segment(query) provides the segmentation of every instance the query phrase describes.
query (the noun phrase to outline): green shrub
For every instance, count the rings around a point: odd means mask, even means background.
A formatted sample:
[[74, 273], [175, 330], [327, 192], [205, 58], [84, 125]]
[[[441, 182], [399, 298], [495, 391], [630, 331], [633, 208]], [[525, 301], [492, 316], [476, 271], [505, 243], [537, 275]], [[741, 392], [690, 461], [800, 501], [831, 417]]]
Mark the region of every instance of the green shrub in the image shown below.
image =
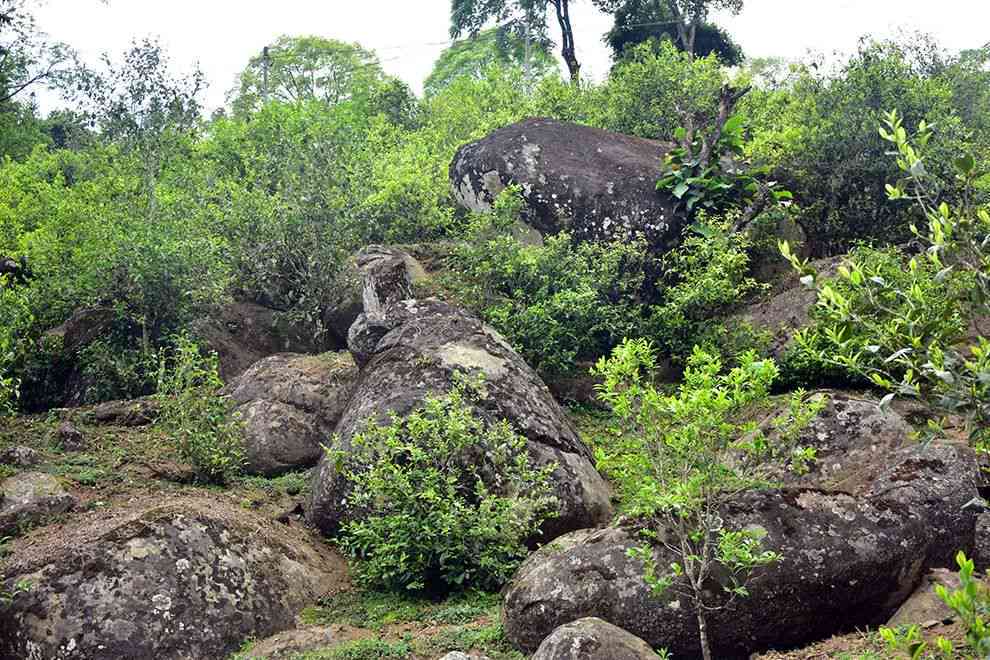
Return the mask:
[[[643, 562], [645, 580], [657, 596], [670, 591], [689, 602], [698, 620], [701, 647], [707, 659], [711, 654], [706, 620], [712, 611], [731, 606], [733, 599], [747, 596], [746, 584], [755, 568], [783, 559], [779, 554], [762, 548], [759, 530], [728, 528], [720, 512], [743, 490], [765, 487], [774, 466], [785, 462], [800, 473], [814, 457], [814, 451], [797, 446], [798, 436], [824, 403], [806, 404], [802, 392], [794, 393], [787, 411], [775, 417], [776, 438], [768, 439], [755, 422], [740, 422], [751, 407], [766, 403], [777, 369], [772, 360], [759, 360], [752, 351], [739, 356], [739, 365], [726, 373], [719, 358], [695, 347], [682, 380], [675, 393], [665, 394], [654, 387], [651, 377], [656, 365], [653, 347], [645, 340], [623, 342], [608, 359], [602, 358], [594, 370], [604, 378], [598, 390], [627, 430], [611, 445], [596, 449], [599, 467], [613, 479], [619, 493], [621, 510], [643, 523], [644, 544], [628, 553]], [[653, 546], [661, 544], [671, 553], [670, 564], [658, 565]], [[721, 591], [709, 588], [718, 581]]]
[[228, 397], [221, 394], [223, 383], [218, 374], [216, 353], [203, 357], [197, 344], [186, 335], [179, 335], [174, 338], [174, 355], [160, 359], [156, 396], [160, 404], [159, 425], [176, 445], [180, 457], [192, 464], [200, 477], [210, 482], [223, 483], [241, 471], [245, 457], [240, 421], [232, 413]]
[[537, 371], [547, 375], [573, 372], [577, 361], [597, 358], [627, 336], [641, 336], [645, 310], [642, 293], [646, 282], [648, 258], [645, 243], [575, 243], [567, 233], [547, 237], [542, 245], [525, 245], [509, 233], [518, 220], [523, 201], [511, 188], [496, 199], [494, 213], [474, 217], [469, 241], [458, 248], [456, 255], [456, 272], [446, 281], [457, 297], [499, 331]]
[[26, 334], [30, 329], [33, 321], [26, 290], [22, 288], [15, 288], [8, 283], [6, 276], [0, 276], [0, 418], [10, 415], [15, 412], [20, 394], [20, 378], [19, 367], [24, 358], [27, 340]]
[[722, 355], [731, 356], [749, 349], [762, 349], [768, 340], [746, 324], [734, 323], [732, 328], [713, 320], [749, 297], [767, 288], [749, 275], [749, 239], [745, 233], [731, 231], [733, 214], [709, 219], [703, 214], [697, 223], [686, 229], [681, 245], [662, 258], [664, 275], [659, 283], [657, 296], [659, 301], [650, 311], [651, 335], [662, 349], [678, 364], [684, 364], [696, 343]]
[[496, 588], [506, 581], [527, 553], [524, 543], [554, 508], [547, 479], [553, 465], [537, 469], [530, 463], [524, 439], [513, 432], [506, 421], [488, 425], [473, 412], [469, 399], [474, 395], [466, 384], [459, 384], [448, 395], [428, 397], [422, 406], [403, 418], [394, 416], [388, 425], [371, 425], [352, 439], [353, 455], [335, 457], [352, 487], [349, 502], [362, 515], [342, 526], [341, 546], [350, 557], [359, 561], [356, 574], [363, 585], [412, 591], [472, 587], [481, 589]]
[[[886, 188], [892, 200], [912, 199], [924, 214], [928, 224], [925, 233], [912, 226], [915, 236], [928, 249], [914, 257], [880, 261], [880, 268], [868, 258], [851, 258], [840, 268], [838, 281], [816, 281], [815, 273], [782, 243], [781, 250], [805, 276], [801, 279], [818, 288], [818, 340], [825, 339], [819, 358], [856, 373], [889, 392], [884, 403], [899, 394], [916, 397], [940, 413], [963, 417], [971, 442], [982, 451], [990, 450], [990, 342], [985, 336], [965, 337], [967, 327], [990, 315], [990, 209], [976, 204], [972, 194], [965, 194], [956, 208], [940, 200], [936, 178], [925, 167], [932, 130], [922, 122], [916, 135], [910, 138], [897, 111], [887, 114], [881, 136], [896, 147], [897, 163], [905, 177]], [[953, 160], [962, 190], [970, 192], [978, 176], [975, 158], [962, 152]]]

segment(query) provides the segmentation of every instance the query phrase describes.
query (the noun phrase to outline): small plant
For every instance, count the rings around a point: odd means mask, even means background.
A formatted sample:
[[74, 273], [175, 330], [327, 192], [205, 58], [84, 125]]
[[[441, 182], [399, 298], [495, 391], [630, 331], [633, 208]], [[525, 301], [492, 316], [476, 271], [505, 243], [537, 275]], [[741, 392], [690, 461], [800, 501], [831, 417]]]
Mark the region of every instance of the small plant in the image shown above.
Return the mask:
[[217, 358], [215, 354], [204, 357], [196, 343], [186, 335], [177, 335], [174, 340], [174, 354], [169, 358], [161, 357], [158, 375], [157, 397], [161, 408], [159, 424], [176, 444], [180, 457], [191, 463], [202, 479], [217, 483], [223, 483], [241, 471], [245, 456], [240, 422], [231, 412], [228, 398], [221, 394], [223, 383], [219, 376]]
[[346, 461], [341, 453], [334, 456], [352, 487], [350, 502], [362, 514], [342, 527], [341, 547], [358, 563], [357, 576], [364, 585], [414, 591], [430, 588], [496, 588], [505, 582], [528, 552], [524, 543], [554, 509], [548, 478], [553, 466], [535, 467], [528, 456], [524, 439], [513, 432], [505, 421], [489, 425], [474, 413], [469, 399], [479, 395], [470, 383], [460, 382], [446, 395], [428, 397], [422, 406], [405, 417], [393, 416], [390, 424], [371, 425], [352, 439], [354, 452]]
[[[762, 548], [763, 530], [728, 528], [721, 509], [742, 491], [767, 486], [775, 458], [804, 470], [815, 454], [796, 445], [801, 430], [817, 413], [800, 392], [795, 394], [787, 411], [772, 426], [781, 431], [771, 442], [755, 422], [736, 422], [747, 409], [766, 401], [777, 370], [772, 360], [758, 360], [753, 351], [739, 356], [739, 365], [724, 374], [720, 359], [696, 347], [688, 363], [683, 382], [674, 394], [660, 393], [650, 381], [655, 361], [652, 345], [644, 340], [624, 342], [608, 359], [602, 358], [594, 369], [604, 379], [599, 392], [628, 429], [613, 447], [596, 449], [597, 464], [617, 483], [624, 512], [643, 523], [644, 545], [629, 552], [644, 563], [644, 579], [658, 597], [670, 591], [689, 600], [696, 614], [702, 651], [706, 660], [712, 657], [707, 621], [708, 613], [727, 606], [736, 598], [748, 596], [747, 585], [755, 569], [783, 559], [778, 553]], [[672, 560], [660, 566], [656, 559], [655, 546], [661, 546]], [[719, 573], [725, 576], [720, 585], [712, 584]]]

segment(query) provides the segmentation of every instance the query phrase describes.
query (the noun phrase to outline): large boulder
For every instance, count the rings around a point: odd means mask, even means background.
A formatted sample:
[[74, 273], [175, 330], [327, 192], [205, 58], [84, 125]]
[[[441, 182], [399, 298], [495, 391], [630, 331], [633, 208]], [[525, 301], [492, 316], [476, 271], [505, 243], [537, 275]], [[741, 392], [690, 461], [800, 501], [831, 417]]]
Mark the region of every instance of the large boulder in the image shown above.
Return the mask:
[[[193, 660], [225, 657], [249, 637], [263, 637], [293, 626], [298, 611], [315, 601], [343, 576], [343, 562], [304, 534], [217, 499], [192, 496], [161, 505], [142, 506], [107, 520], [91, 520], [25, 547], [9, 561], [0, 578], [0, 588], [9, 593], [19, 591], [0, 612], [0, 658], [7, 660], [102, 660], [108, 658], [145, 658]], [[27, 590], [14, 590], [16, 584], [28, 585]]]
[[76, 505], [76, 498], [67, 492], [54, 476], [40, 472], [23, 472], [10, 477], [0, 483], [0, 536], [12, 535], [36, 525], [44, 523], [48, 518], [71, 510]]
[[455, 198], [464, 208], [474, 211], [489, 211], [497, 195], [509, 185], [519, 186], [526, 201], [524, 220], [540, 232], [551, 234], [566, 230], [581, 240], [625, 240], [640, 235], [662, 252], [678, 241], [686, 219], [674, 210], [674, 198], [657, 192], [656, 183], [661, 174], [662, 158], [668, 146], [658, 142], [571, 123], [542, 118], [531, 118], [495, 131], [481, 140], [460, 147], [450, 166], [449, 173]]
[[342, 352], [317, 355], [280, 354], [260, 360], [231, 382], [226, 389], [240, 414], [243, 427], [247, 460], [244, 470], [250, 474], [273, 476], [292, 470], [310, 467], [316, 464], [323, 451], [321, 445], [328, 442], [354, 389], [358, 374], [357, 368], [349, 354]]
[[[428, 395], [450, 391], [458, 373], [484, 376], [484, 397], [474, 405], [477, 413], [490, 422], [506, 419], [515, 431], [527, 439], [530, 454], [539, 464], [556, 463], [551, 479], [560, 505], [559, 515], [543, 524], [544, 540], [573, 529], [604, 524], [611, 517], [608, 487], [593, 465], [590, 452], [577, 435], [576, 430], [539, 377], [496, 332], [465, 311], [442, 302], [408, 300], [391, 305], [384, 314], [386, 321], [376, 339], [361, 349], [368, 356], [358, 386], [337, 427], [336, 449], [348, 453], [352, 437], [370, 421], [387, 421], [390, 414], [405, 415], [423, 403]], [[352, 514], [347, 505], [347, 485], [332, 460], [324, 457], [319, 464], [307, 513], [309, 520], [330, 535]], [[363, 314], [352, 328], [352, 334], [367, 321]]]
[[413, 297], [413, 285], [427, 278], [425, 270], [418, 260], [402, 249], [386, 246], [372, 245], [364, 248], [347, 260], [337, 276], [334, 289], [331, 293], [331, 299], [324, 314], [324, 324], [342, 346], [347, 342], [349, 328], [362, 312], [371, 317], [380, 317], [387, 306], [395, 302]]
[[[909, 428], [895, 412], [881, 410], [872, 402], [832, 393], [830, 402], [801, 439], [818, 450], [819, 459], [806, 476], [780, 477], [787, 483], [781, 489], [745, 494], [721, 513], [729, 528], [763, 529], [765, 546], [783, 555], [783, 560], [764, 569], [750, 587], [750, 596], [736, 601], [731, 608], [711, 614], [710, 631], [719, 657], [744, 657], [754, 650], [795, 645], [859, 626], [883, 623], [911, 592], [926, 567], [950, 565], [952, 555], [959, 550], [972, 551], [977, 510], [967, 505], [977, 497], [977, 465], [972, 450], [961, 444], [918, 445], [910, 441]], [[520, 569], [505, 593], [505, 623], [508, 636], [521, 649], [531, 651], [558, 625], [585, 616], [597, 616], [637, 635], [655, 647], [666, 646], [676, 658], [698, 656], [697, 629], [690, 606], [671, 592], [661, 599], [653, 596], [643, 580], [643, 565], [626, 554], [631, 547], [643, 543], [632, 527], [615, 527], [600, 531], [580, 531], [559, 539], [531, 557]], [[663, 567], [675, 558], [658, 549], [654, 559]]]
[[601, 619], [593, 617], [585, 617], [559, 627], [541, 643], [531, 660], [656, 660], [657, 653], [643, 640]]
[[280, 316], [277, 310], [249, 302], [233, 302], [216, 308], [193, 324], [194, 333], [204, 348], [217, 353], [221, 378], [228, 382], [245, 371], [253, 364], [265, 357], [284, 352], [311, 353], [342, 348], [342, 344], [335, 343], [332, 336], [318, 341], [313, 329], [290, 323]]

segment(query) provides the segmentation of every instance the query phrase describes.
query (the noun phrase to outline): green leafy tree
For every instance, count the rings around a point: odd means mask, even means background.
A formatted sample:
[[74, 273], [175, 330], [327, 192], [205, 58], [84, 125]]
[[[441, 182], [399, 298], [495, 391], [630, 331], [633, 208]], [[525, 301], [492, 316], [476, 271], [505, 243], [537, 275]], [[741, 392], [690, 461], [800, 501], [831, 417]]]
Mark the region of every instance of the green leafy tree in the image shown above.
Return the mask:
[[284, 35], [251, 59], [239, 76], [238, 88], [230, 94], [234, 113], [247, 114], [258, 110], [266, 99], [290, 103], [311, 100], [317, 100], [333, 105], [351, 99], [367, 101], [375, 88], [387, 79], [375, 54], [354, 43], [348, 43], [316, 36], [292, 36]]
[[558, 69], [544, 42], [528, 44], [515, 33], [505, 28], [491, 28], [455, 42], [441, 53], [424, 85], [425, 94], [431, 95], [450, 84], [455, 79], [462, 76], [481, 78], [491, 65], [513, 65], [528, 70], [531, 78], [538, 79]]
[[[605, 36], [606, 42], [612, 50], [614, 59], [618, 60], [624, 56], [628, 48], [644, 42], [673, 41], [679, 48], [683, 46], [677, 27], [680, 21], [674, 15], [665, 0], [594, 0], [597, 7], [606, 12], [614, 14], [614, 25]], [[714, 53], [722, 63], [731, 66], [740, 64], [743, 60], [742, 49], [724, 29], [703, 20], [698, 26], [695, 34], [693, 55], [701, 57]]]
[[33, 3], [28, 0], [0, 0], [0, 106], [41, 83], [55, 88], [65, 84], [67, 76], [75, 66], [74, 52], [64, 44], [50, 41], [38, 28], [29, 6]]
[[451, 0], [451, 36], [457, 38], [464, 34], [478, 34], [487, 25], [492, 22], [513, 31], [522, 39], [533, 40], [539, 43], [548, 43], [546, 13], [552, 8], [561, 33], [561, 55], [568, 69], [572, 83], [580, 79], [580, 65], [576, 56], [574, 34], [570, 16], [570, 0]]
[[[775, 419], [776, 438], [768, 440], [755, 422], [738, 422], [749, 407], [766, 401], [777, 370], [772, 360], [759, 360], [752, 351], [739, 356], [739, 365], [725, 373], [718, 358], [696, 347], [677, 391], [669, 395], [653, 386], [652, 375], [656, 365], [653, 348], [647, 340], [626, 341], [596, 365], [595, 372], [603, 377], [599, 395], [619, 417], [627, 433], [614, 446], [599, 448], [595, 453], [601, 468], [617, 483], [624, 512], [643, 522], [645, 543], [629, 553], [643, 562], [645, 579], [657, 596], [672, 591], [690, 602], [697, 619], [701, 651], [705, 660], [712, 658], [708, 614], [748, 594], [746, 586], [756, 568], [784, 559], [777, 553], [763, 548], [759, 531], [728, 528], [724, 519], [724, 507], [743, 491], [767, 486], [773, 465], [784, 461], [800, 471], [815, 454], [796, 445], [801, 430], [813, 419], [817, 407], [804, 404], [802, 392], [794, 393], [787, 411]], [[670, 562], [660, 565], [655, 548], [658, 544]]]

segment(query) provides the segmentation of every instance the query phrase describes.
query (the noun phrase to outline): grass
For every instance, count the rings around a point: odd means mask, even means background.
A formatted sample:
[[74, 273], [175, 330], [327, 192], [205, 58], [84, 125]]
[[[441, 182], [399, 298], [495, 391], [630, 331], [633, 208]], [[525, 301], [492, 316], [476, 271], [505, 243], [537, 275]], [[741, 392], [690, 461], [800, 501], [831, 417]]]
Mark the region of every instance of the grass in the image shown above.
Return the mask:
[[326, 625], [337, 623], [379, 631], [387, 625], [414, 622], [449, 625], [464, 624], [497, 612], [499, 601], [497, 595], [480, 592], [463, 592], [440, 602], [395, 593], [367, 591], [350, 591], [335, 595], [322, 601], [319, 606], [305, 609], [302, 616], [304, 623]]

